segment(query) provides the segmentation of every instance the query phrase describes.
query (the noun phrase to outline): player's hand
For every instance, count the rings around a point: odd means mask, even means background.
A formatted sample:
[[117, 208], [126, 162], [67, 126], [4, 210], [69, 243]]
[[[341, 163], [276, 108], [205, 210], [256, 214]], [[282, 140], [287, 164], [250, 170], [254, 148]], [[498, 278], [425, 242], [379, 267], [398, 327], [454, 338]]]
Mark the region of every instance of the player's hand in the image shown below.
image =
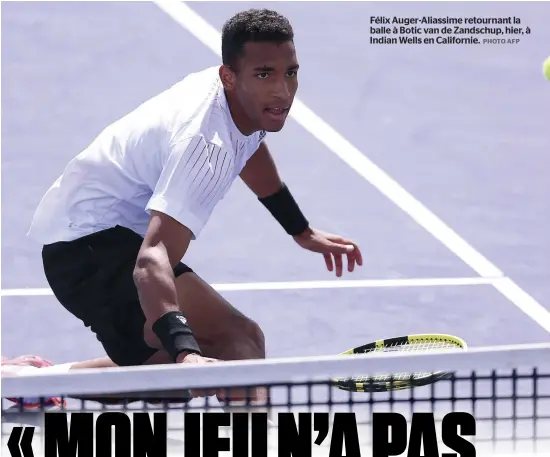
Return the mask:
[[[183, 353], [181, 358], [179, 358], [179, 363], [186, 364], [205, 364], [214, 362], [218, 361], [217, 359], [206, 357], [201, 356], [195, 353]], [[192, 398], [212, 396], [216, 394], [216, 389], [190, 389], [191, 396]]]
[[362, 267], [363, 261], [361, 251], [356, 243], [340, 236], [327, 233], [316, 229], [310, 228], [301, 234], [293, 237], [297, 244], [303, 248], [314, 252], [323, 254], [328, 271], [334, 271], [335, 268], [337, 277], [342, 276], [343, 270], [343, 255], [347, 257], [348, 272], [353, 272], [356, 264]]
[[195, 353], [183, 353], [178, 359], [179, 363], [184, 363], [203, 364], [215, 362], [217, 361], [217, 359], [205, 357], [199, 355]]

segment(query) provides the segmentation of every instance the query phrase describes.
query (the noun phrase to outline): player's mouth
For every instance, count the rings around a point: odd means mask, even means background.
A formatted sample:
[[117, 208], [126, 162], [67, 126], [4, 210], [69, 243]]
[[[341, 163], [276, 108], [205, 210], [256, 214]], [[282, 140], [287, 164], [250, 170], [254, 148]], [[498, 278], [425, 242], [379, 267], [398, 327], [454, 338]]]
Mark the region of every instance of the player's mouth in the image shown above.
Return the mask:
[[280, 121], [285, 119], [287, 115], [290, 108], [291, 107], [269, 107], [271, 108], [266, 108], [265, 111], [269, 116], [272, 119], [276, 121]]

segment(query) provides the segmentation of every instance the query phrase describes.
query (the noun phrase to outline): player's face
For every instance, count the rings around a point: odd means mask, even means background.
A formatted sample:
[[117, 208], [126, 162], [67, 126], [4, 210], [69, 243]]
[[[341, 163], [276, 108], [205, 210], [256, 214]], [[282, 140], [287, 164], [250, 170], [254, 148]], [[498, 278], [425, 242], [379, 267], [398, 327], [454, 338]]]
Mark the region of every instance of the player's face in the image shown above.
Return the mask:
[[244, 55], [239, 60], [235, 81], [235, 93], [240, 105], [254, 129], [275, 132], [280, 131], [283, 127], [298, 88], [298, 81], [297, 77], [298, 65], [294, 44], [290, 41], [279, 44], [266, 42], [250, 42], [245, 44]]

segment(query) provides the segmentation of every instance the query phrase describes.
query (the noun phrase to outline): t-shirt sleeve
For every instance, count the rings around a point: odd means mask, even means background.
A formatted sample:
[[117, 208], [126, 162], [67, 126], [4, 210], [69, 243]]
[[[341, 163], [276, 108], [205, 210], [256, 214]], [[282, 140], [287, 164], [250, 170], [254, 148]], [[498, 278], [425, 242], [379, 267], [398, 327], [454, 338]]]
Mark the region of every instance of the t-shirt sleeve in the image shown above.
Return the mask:
[[155, 210], [168, 215], [187, 227], [192, 231], [194, 240], [198, 237], [208, 220], [213, 209], [226, 192], [233, 179], [234, 158], [229, 152], [217, 145], [206, 142], [204, 138], [199, 136], [183, 140], [174, 145], [164, 165], [158, 181], [146, 208], [148, 212]]

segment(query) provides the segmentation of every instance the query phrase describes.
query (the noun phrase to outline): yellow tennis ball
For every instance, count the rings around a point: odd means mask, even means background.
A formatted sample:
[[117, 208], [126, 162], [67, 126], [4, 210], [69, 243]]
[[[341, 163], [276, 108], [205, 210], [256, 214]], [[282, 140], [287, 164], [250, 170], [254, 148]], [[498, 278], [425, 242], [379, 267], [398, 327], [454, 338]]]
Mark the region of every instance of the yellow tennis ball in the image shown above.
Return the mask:
[[546, 79], [550, 81], [550, 57], [548, 57], [543, 64], [543, 73], [546, 78]]

